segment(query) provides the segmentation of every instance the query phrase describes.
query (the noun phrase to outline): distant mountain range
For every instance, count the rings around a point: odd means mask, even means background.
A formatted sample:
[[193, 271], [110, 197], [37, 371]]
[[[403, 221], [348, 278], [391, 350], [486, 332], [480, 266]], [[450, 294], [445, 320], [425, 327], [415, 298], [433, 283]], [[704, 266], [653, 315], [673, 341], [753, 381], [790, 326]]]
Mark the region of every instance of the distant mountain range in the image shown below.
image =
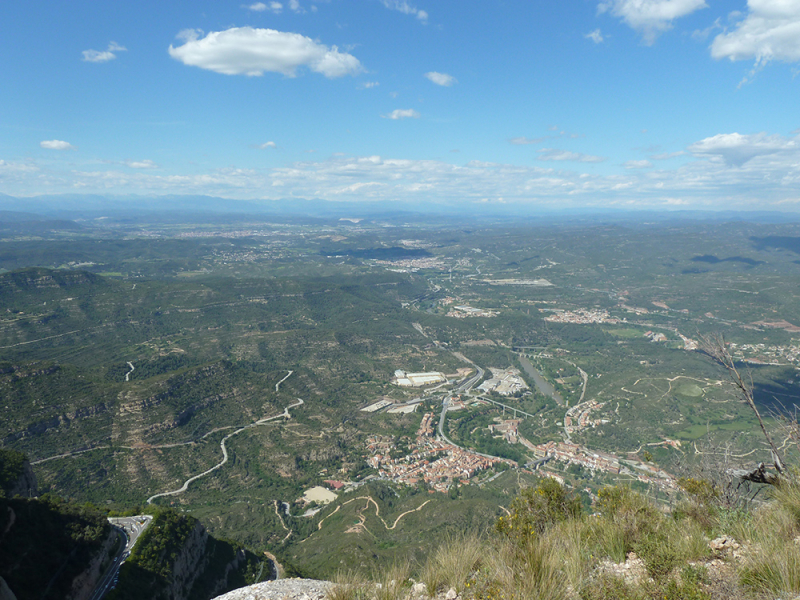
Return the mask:
[[477, 204], [469, 202], [454, 204], [430, 202], [408, 203], [376, 202], [336, 202], [317, 199], [286, 198], [278, 200], [240, 200], [198, 195], [136, 196], [110, 196], [91, 194], [65, 194], [16, 197], [0, 193], [0, 224], [51, 220], [78, 220], [105, 217], [117, 220], [136, 219], [158, 216], [172, 220], [176, 217], [224, 215], [262, 217], [267, 216], [352, 219], [365, 218], [401, 219], [413, 221], [425, 220], [431, 216], [466, 220], [474, 218], [496, 222], [523, 219], [585, 223], [703, 220], [708, 221], [742, 221], [780, 223], [800, 221], [800, 214], [773, 211], [627, 210], [615, 208], [547, 208], [532, 204]]

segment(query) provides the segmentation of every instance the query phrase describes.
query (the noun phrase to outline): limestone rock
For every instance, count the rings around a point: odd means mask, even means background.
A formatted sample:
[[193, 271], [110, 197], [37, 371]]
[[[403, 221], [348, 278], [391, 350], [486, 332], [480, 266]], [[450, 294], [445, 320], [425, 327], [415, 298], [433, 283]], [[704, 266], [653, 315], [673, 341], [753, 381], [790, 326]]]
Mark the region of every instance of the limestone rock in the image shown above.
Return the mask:
[[326, 581], [292, 578], [264, 582], [235, 590], [218, 597], [214, 600], [325, 600], [327, 591], [332, 584]]
[[726, 536], [721, 536], [709, 542], [709, 548], [716, 552], [721, 553], [738, 550], [740, 546], [732, 537]]

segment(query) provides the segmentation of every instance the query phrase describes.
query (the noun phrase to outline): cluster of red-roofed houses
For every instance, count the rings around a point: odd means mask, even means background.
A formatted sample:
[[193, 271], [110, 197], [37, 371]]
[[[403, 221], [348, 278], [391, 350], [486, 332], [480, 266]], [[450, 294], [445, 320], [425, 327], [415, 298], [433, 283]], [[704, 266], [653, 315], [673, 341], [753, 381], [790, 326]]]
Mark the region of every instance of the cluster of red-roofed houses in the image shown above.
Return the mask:
[[564, 425], [567, 432], [571, 434], [579, 431], [588, 427], [594, 427], [600, 424], [609, 423], [609, 419], [589, 419], [592, 410], [600, 410], [606, 403], [599, 403], [594, 400], [588, 401], [569, 408], [564, 419]]
[[444, 492], [456, 481], [466, 484], [475, 475], [481, 471], [503, 463], [515, 465], [514, 461], [484, 457], [480, 455], [426, 436], [418, 436], [414, 448], [405, 457], [391, 458], [390, 450], [395, 447], [394, 440], [387, 436], [370, 436], [367, 440], [367, 446], [373, 454], [367, 461], [370, 466], [378, 470], [381, 477], [408, 485], [416, 485], [423, 481], [431, 486], [433, 490]]

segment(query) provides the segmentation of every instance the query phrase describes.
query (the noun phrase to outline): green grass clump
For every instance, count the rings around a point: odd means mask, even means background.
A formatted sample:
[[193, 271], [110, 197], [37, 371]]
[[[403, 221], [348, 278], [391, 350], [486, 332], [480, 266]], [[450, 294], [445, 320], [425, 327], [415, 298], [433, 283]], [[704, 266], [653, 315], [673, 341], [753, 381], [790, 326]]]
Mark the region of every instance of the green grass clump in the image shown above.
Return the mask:
[[754, 514], [749, 532], [749, 547], [758, 551], [750, 552], [740, 575], [741, 584], [758, 592], [772, 594], [785, 593], [800, 594], [800, 516], [800, 479], [795, 471], [771, 490], [771, 503], [763, 507]]

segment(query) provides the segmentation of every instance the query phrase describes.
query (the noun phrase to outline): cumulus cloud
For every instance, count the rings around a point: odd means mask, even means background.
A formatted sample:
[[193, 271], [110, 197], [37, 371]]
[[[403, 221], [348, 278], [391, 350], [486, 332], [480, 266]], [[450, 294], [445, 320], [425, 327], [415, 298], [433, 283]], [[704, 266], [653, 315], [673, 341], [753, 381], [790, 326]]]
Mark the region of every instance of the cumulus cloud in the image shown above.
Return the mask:
[[424, 78], [425, 77], [435, 84], [440, 86], [449, 87], [456, 83], [457, 83], [457, 79], [454, 77], [448, 74], [436, 72], [428, 72], [424, 74]]
[[40, 142], [40, 147], [45, 149], [58, 150], [73, 150], [76, 148], [69, 143], [65, 141], [59, 140], [46, 140]]
[[101, 63], [110, 61], [116, 58], [115, 52], [127, 51], [127, 49], [113, 41], [109, 43], [107, 50], [103, 51], [99, 51], [91, 49], [82, 51], [83, 56], [82, 60], [86, 62]]
[[744, 135], [737, 133], [715, 135], [696, 142], [688, 147], [689, 151], [697, 156], [706, 157], [723, 161], [728, 165], [740, 167], [756, 157], [775, 154], [788, 151], [797, 151], [800, 147], [796, 139], [789, 139], [779, 135], [768, 135], [763, 132], [758, 134]]
[[159, 166], [151, 160], [146, 159], [139, 161], [126, 161], [125, 163], [128, 167], [136, 169], [155, 169]]
[[298, 68], [304, 67], [330, 78], [356, 74], [364, 71], [361, 63], [351, 54], [339, 51], [336, 46], [329, 47], [300, 34], [247, 27], [241, 27], [210, 33], [201, 38], [202, 32], [185, 30], [179, 34], [185, 43], [177, 47], [169, 46], [169, 55], [185, 64], [229, 75], [261, 76], [265, 72], [275, 72], [293, 78]]
[[598, 163], [607, 159], [601, 157], [579, 153], [549, 148], [538, 150], [540, 153], [538, 159], [544, 161], [569, 161], [589, 163]]
[[[300, 5], [298, 0], [289, 0], [289, 7], [293, 12], [297, 13], [301, 13], [305, 12], [301, 5]], [[312, 6], [312, 10], [316, 10], [316, 6]]]
[[260, 149], [276, 148], [277, 146], [275, 142], [273, 141], [269, 141], [267, 142], [256, 146]]
[[279, 2], [273, 1], [268, 4], [262, 2], [258, 2], [250, 5], [246, 5], [243, 7], [250, 11], [259, 12], [263, 12], [268, 10], [273, 13], [278, 14], [282, 11], [283, 5]]
[[526, 145], [542, 143], [544, 141], [549, 138], [544, 137], [534, 138], [529, 138], [522, 136], [509, 139], [509, 143], [516, 145]]
[[419, 9], [410, 4], [405, 0], [381, 0], [384, 6], [389, 9], [398, 11], [402, 13], [415, 16], [419, 20], [424, 23], [426, 23], [429, 16], [427, 12]]
[[769, 62], [775, 60], [790, 62], [800, 61], [800, 3], [796, 0], [748, 0], [748, 12], [744, 18], [738, 22], [732, 30], [717, 34], [711, 45], [711, 56], [716, 59], [727, 58], [732, 61], [754, 59], [755, 63], [753, 70], [741, 83], [745, 82]]
[[602, 0], [598, 6], [598, 14], [608, 12], [614, 16], [619, 18], [641, 35], [645, 44], [652, 45], [660, 34], [670, 29], [674, 20], [683, 17], [708, 6], [704, 0]]
[[420, 113], [413, 109], [396, 109], [387, 115], [381, 115], [385, 118], [394, 120], [398, 120], [408, 118], [420, 118]]
[[627, 169], [637, 169], [648, 168], [654, 166], [647, 160], [629, 160], [622, 164]]
[[604, 40], [600, 29], [599, 28], [585, 35], [584, 37], [591, 40], [596, 44], [601, 44]]

